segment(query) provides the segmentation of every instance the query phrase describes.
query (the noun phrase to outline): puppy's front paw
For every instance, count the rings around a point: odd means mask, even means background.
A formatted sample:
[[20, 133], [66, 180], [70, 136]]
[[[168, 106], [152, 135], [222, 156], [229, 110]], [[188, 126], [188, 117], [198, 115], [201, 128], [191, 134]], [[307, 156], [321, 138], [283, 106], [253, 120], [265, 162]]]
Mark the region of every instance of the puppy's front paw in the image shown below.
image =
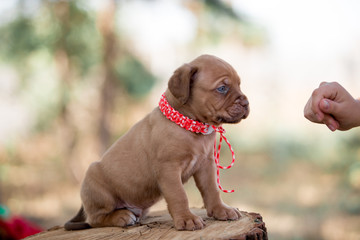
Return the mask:
[[238, 220], [241, 216], [241, 214], [239, 210], [235, 208], [230, 207], [223, 204], [215, 206], [211, 209], [208, 210], [207, 213], [209, 217], [213, 217], [218, 220]]
[[174, 219], [175, 228], [178, 230], [186, 230], [190, 231], [202, 229], [205, 225], [205, 223], [201, 217], [194, 215], [190, 213], [185, 216], [174, 218]]

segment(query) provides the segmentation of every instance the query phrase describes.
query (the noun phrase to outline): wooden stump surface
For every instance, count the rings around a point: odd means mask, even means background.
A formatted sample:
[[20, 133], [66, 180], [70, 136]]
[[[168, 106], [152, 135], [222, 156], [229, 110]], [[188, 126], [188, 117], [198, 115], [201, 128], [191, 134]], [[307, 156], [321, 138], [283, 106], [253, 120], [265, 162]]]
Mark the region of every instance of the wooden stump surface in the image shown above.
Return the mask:
[[98, 228], [93, 228], [84, 230], [72, 231], [67, 231], [62, 227], [56, 227], [35, 235], [26, 238], [26, 240], [50, 240], [71, 239], [92, 240], [103, 239], [101, 240], [118, 239], [126, 240], [141, 239], [182, 239], [227, 239], [250, 240], [267, 240], [267, 232], [264, 223], [260, 214], [241, 211], [242, 217], [237, 221], [219, 221], [207, 216], [205, 209], [190, 209], [193, 213], [203, 218], [206, 224], [205, 228], [201, 230], [191, 231], [178, 231], [174, 228], [172, 219], [167, 211], [152, 212], [146, 219], [142, 220], [140, 224], [125, 228], [114, 227]]

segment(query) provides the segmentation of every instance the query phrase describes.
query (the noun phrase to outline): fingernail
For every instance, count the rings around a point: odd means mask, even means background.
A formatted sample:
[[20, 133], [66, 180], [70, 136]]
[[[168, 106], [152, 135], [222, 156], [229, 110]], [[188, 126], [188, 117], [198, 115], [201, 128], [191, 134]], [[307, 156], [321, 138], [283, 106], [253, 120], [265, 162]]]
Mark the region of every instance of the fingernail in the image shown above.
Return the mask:
[[327, 126], [330, 130], [334, 132], [336, 129], [333, 125], [329, 124], [331, 125], [327, 125]]
[[325, 110], [329, 109], [330, 105], [328, 101], [327, 100], [323, 100], [322, 103], [324, 104], [322, 104], [324, 109], [327, 109]]

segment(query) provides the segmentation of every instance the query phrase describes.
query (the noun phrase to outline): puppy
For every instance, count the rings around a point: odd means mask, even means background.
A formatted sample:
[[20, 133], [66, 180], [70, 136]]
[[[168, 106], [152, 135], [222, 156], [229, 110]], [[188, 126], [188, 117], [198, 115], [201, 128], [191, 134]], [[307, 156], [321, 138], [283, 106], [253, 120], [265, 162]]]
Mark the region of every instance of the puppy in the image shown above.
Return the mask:
[[[216, 133], [209, 131], [204, 134], [189, 131], [171, 121], [161, 112], [160, 108], [155, 108], [152, 112], [134, 126], [123, 136], [114, 143], [103, 156], [101, 161], [92, 163], [89, 168], [84, 179], [81, 190], [82, 207], [76, 216], [64, 225], [67, 230], [81, 229], [91, 227], [99, 227], [116, 226], [123, 227], [134, 224], [146, 215], [150, 207], [162, 197], [165, 199], [177, 230], [191, 230], [202, 229], [205, 224], [202, 218], [191, 213], [183, 184], [193, 175], [197, 186], [201, 193], [208, 216], [221, 220], [236, 220], [240, 218], [240, 212], [236, 209], [225, 205], [221, 200], [216, 180], [216, 166], [214, 160], [214, 144]], [[168, 88], [164, 95], [169, 105], [183, 115], [193, 120], [215, 126], [219, 126], [225, 123], [238, 123], [249, 115], [249, 104], [247, 98], [240, 90], [240, 79], [233, 67], [226, 62], [214, 56], [208, 55], [202, 55], [191, 62], [178, 68], [171, 77], [168, 83]]]

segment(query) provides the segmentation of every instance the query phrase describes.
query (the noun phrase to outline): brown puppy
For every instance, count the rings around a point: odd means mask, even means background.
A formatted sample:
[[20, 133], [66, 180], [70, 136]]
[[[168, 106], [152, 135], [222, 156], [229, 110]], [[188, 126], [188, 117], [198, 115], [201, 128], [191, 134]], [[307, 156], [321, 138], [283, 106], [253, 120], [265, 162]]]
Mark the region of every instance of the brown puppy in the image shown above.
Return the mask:
[[[238, 220], [241, 213], [236, 209], [225, 205], [221, 200], [216, 181], [216, 167], [214, 161], [214, 148], [215, 132], [210, 134], [194, 133], [182, 128], [166, 118], [157, 107], [112, 145], [99, 162], [92, 163], [87, 172], [81, 190], [81, 197], [83, 205], [77, 216], [65, 224], [67, 230], [91, 227], [117, 226], [122, 227], [133, 224], [146, 214], [149, 208], [163, 196], [168, 204], [168, 208], [177, 230], [191, 230], [203, 228], [205, 224], [201, 218], [191, 213], [189, 209], [187, 196], [182, 185], [193, 175], [197, 186], [201, 193], [208, 215], [220, 220]], [[214, 56], [202, 55], [191, 62], [178, 68], [170, 79], [165, 94], [170, 105], [182, 114], [194, 120], [212, 125], [218, 126], [224, 123], [236, 123], [247, 117], [249, 113], [248, 99], [240, 90], [240, 79], [235, 70], [226, 62]]]

